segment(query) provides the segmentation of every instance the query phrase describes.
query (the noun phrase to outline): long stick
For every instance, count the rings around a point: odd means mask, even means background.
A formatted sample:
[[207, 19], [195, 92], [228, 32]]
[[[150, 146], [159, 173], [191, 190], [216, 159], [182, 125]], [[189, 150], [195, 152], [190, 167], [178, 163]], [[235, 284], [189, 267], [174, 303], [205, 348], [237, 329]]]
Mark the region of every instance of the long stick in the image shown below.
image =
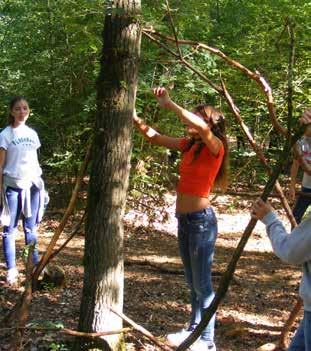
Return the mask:
[[155, 337], [147, 330], [143, 327], [139, 325], [132, 320], [121, 312], [118, 311], [111, 307], [109, 307], [110, 310], [121, 318], [127, 323], [132, 326], [135, 330], [139, 332], [152, 341], [163, 350], [166, 351], [173, 351], [174, 349], [172, 348], [160, 341]]
[[85, 218], [86, 214], [86, 210], [85, 210], [81, 218], [77, 224], [70, 234], [70, 235], [62, 245], [57, 249], [53, 251], [48, 260], [46, 264], [48, 264], [59, 252], [63, 250], [72, 239], [77, 233], [79, 230]]
[[[294, 73], [295, 51], [295, 40], [293, 26], [289, 17], [286, 22], [286, 26], [288, 31], [290, 43], [289, 59], [288, 68], [288, 92], [287, 96], [288, 118], [288, 123], [287, 127], [289, 132], [291, 130], [291, 126], [293, 114], [293, 79]], [[298, 314], [302, 307], [302, 300], [298, 296], [296, 303], [282, 329], [278, 345], [280, 349], [281, 348], [285, 349], [287, 346], [287, 338], [290, 330], [297, 317]], [[295, 227], [295, 225], [292, 226]]]
[[287, 338], [292, 326], [296, 319], [303, 305], [303, 303], [300, 297], [298, 297], [294, 306], [294, 307], [290, 313], [287, 320], [285, 322], [280, 335], [280, 339], [278, 345], [279, 348], [285, 350], [287, 347]]
[[[197, 49], [201, 49], [206, 50], [216, 55], [224, 60], [228, 64], [240, 70], [259, 85], [262, 91], [266, 98], [266, 103], [268, 108], [270, 120], [277, 131], [285, 136], [287, 134], [287, 130], [277, 120], [274, 101], [271, 87], [269, 85], [263, 76], [257, 71], [254, 72], [249, 69], [240, 63], [232, 59], [218, 49], [209, 46], [199, 42], [188, 40], [178, 40], [178, 45], [187, 45], [195, 47]], [[165, 40], [166, 41], [175, 42], [175, 38], [168, 36], [162, 34], [152, 29], [144, 28], [142, 33], [150, 38], [153, 38], [152, 35], [154, 35]]]
[[[261, 147], [257, 144], [249, 130], [245, 125], [241, 116], [239, 110], [236, 106], [223, 81], [222, 82], [222, 86], [224, 93], [225, 98], [232, 112], [247, 138], [251, 146], [255, 152], [259, 159], [265, 167], [267, 172], [271, 177], [272, 170], [268, 163], [268, 162], [263, 152]], [[275, 189], [280, 198], [280, 200], [288, 218], [290, 222], [293, 227], [297, 225], [296, 221], [293, 215], [290, 207], [280, 184], [277, 179], [275, 183]]]
[[40, 274], [46, 265], [59, 237], [61, 234], [67, 222], [75, 207], [76, 202], [78, 197], [80, 187], [88, 164], [90, 159], [92, 144], [90, 141], [86, 151], [84, 161], [79, 171], [69, 204], [63, 217], [61, 221], [56, 229], [52, 238], [47, 248], [45, 253], [42, 257], [33, 274], [33, 286], [35, 287], [37, 281]]

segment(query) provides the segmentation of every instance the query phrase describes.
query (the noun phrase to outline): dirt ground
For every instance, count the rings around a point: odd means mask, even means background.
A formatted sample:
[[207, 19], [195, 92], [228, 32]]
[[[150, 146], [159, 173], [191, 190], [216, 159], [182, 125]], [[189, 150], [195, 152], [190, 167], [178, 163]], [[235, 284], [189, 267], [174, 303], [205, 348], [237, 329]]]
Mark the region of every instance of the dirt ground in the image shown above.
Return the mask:
[[[178, 330], [184, 326], [189, 316], [188, 290], [181, 273], [182, 267], [178, 252], [176, 236], [176, 222], [174, 216], [173, 195], [167, 194], [165, 200], [167, 208], [152, 208], [153, 218], [146, 211], [146, 206], [128, 210], [125, 217], [125, 290], [124, 313], [136, 322], [150, 331], [154, 336], [164, 338], [165, 334]], [[240, 260], [232, 283], [226, 296], [217, 313], [216, 338], [217, 351], [231, 351], [254, 350], [264, 344], [277, 341], [283, 323], [296, 300], [300, 277], [300, 269], [283, 263], [273, 255], [263, 224], [257, 224]], [[60, 322], [67, 328], [76, 330], [79, 314], [79, 309], [83, 280], [83, 268], [82, 263], [84, 242], [83, 227], [69, 244], [54, 260], [66, 270], [66, 287], [62, 289], [53, 289], [45, 291], [38, 291], [34, 294], [29, 322], [47, 321]], [[250, 218], [249, 209], [252, 199], [228, 196], [218, 196], [213, 203], [218, 219], [219, 231], [213, 269], [214, 285], [216, 290], [221, 274], [225, 269], [238, 242]], [[20, 232], [17, 239], [18, 267], [21, 273], [18, 286], [10, 287], [5, 284], [5, 267], [1, 251], [0, 258], [0, 317], [4, 316], [14, 305], [23, 292], [24, 268], [21, 256], [23, 245], [23, 236]], [[70, 338], [58, 333], [42, 332], [27, 330], [25, 350], [70, 350]], [[47, 246], [60, 219], [60, 215], [51, 211], [46, 214], [44, 222], [40, 226], [40, 239], [39, 248], [42, 253]], [[151, 342], [137, 333], [126, 335], [127, 350], [158, 350]], [[8, 350], [9, 331], [2, 329], [0, 333], [0, 350]], [[70, 228], [61, 237], [61, 242], [67, 238]]]

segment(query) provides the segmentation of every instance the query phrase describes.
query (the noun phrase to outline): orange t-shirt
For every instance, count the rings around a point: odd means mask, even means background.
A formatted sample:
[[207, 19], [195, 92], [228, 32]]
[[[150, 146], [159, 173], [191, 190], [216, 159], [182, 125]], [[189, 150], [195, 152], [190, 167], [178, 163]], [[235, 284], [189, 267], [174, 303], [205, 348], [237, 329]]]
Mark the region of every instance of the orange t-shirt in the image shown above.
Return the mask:
[[[199, 147], [199, 144], [194, 144], [189, 150], [183, 153], [179, 168], [180, 178], [177, 187], [177, 192], [202, 197], [208, 197], [209, 194], [217, 174], [221, 166], [224, 154], [224, 146], [222, 145], [218, 155], [214, 156], [209, 150], [205, 144], [196, 159], [194, 159], [195, 150]], [[187, 138], [182, 138], [180, 145], [180, 150], [183, 150], [189, 141]]]

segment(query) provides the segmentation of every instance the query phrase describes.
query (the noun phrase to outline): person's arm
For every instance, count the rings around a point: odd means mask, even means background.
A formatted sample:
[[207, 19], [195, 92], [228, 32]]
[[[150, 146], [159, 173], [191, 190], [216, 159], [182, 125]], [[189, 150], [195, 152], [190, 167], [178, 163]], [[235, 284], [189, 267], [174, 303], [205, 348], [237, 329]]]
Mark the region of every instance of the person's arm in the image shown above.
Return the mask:
[[167, 108], [175, 113], [180, 119], [184, 123], [190, 127], [195, 128], [198, 132], [201, 138], [208, 148], [213, 155], [217, 156], [222, 146], [221, 140], [215, 136], [206, 122], [201, 118], [195, 114], [183, 108], [171, 100], [168, 93], [166, 89], [162, 87], [158, 88], [154, 88], [153, 92], [157, 99], [161, 107]]
[[311, 223], [311, 215], [297, 227], [293, 230], [291, 234], [288, 234], [281, 221], [278, 219], [271, 206], [260, 199], [254, 203], [251, 214], [253, 218], [261, 220], [266, 225], [266, 229], [274, 252], [279, 258], [289, 263], [298, 265], [311, 260], [311, 237], [310, 233]]
[[299, 168], [299, 164], [298, 160], [294, 158], [293, 161], [290, 172], [290, 183], [289, 194], [289, 198], [293, 201], [295, 198], [295, 189], [297, 178], [297, 176]]
[[136, 111], [137, 110], [134, 110], [133, 117], [133, 122], [138, 131], [151, 143], [155, 145], [162, 146], [166, 147], [170, 149], [174, 149], [179, 150], [180, 148], [181, 138], [176, 138], [163, 135], [159, 133], [151, 127], [144, 123], [142, 119], [137, 116]]
[[3, 186], [3, 169], [5, 161], [6, 155], [6, 150], [2, 148], [0, 148], [0, 195], [1, 195], [3, 187], [2, 184]]

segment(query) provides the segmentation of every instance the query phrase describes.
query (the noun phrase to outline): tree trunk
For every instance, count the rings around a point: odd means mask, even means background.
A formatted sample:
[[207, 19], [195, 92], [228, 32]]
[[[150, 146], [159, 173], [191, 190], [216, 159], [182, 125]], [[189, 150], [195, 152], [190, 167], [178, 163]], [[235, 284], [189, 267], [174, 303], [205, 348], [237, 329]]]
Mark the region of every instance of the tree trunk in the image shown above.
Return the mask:
[[[97, 82], [97, 113], [95, 127], [95, 137], [93, 149], [93, 158], [88, 195], [84, 264], [85, 268], [83, 292], [80, 310], [79, 331], [88, 332], [101, 332], [122, 328], [122, 320], [109, 310], [109, 306], [122, 312], [123, 302], [123, 232], [122, 219], [126, 197], [130, 164], [132, 121], [132, 114], [135, 101], [141, 33], [139, 24], [136, 16], [140, 10], [140, 0], [115, 0], [107, 2], [103, 37], [104, 41], [99, 78]], [[120, 336], [114, 335], [105, 338], [101, 344], [94, 345], [94, 341], [78, 339], [75, 344], [75, 350], [115, 350], [119, 348]]]

